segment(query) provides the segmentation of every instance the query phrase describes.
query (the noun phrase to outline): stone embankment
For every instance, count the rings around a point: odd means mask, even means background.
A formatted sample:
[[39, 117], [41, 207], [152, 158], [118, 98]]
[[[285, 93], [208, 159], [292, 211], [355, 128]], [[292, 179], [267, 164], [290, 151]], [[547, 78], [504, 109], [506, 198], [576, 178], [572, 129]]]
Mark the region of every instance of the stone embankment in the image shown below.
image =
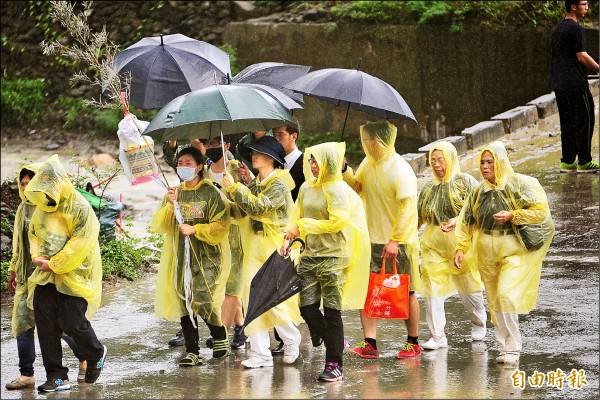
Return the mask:
[[[402, 155], [411, 165], [416, 174], [420, 174], [428, 169], [428, 154], [433, 144], [441, 140], [450, 142], [456, 147], [459, 157], [502, 137], [506, 134], [510, 134], [521, 128], [536, 124], [539, 120], [544, 119], [558, 112], [555, 96], [553, 92], [534, 99], [523, 106], [519, 106], [495, 116], [486, 121], [480, 122], [473, 126], [464, 129], [459, 136], [450, 136], [430, 143], [419, 148], [417, 153], [408, 153]], [[597, 99], [599, 92], [599, 79], [590, 79], [589, 84], [592, 95]]]

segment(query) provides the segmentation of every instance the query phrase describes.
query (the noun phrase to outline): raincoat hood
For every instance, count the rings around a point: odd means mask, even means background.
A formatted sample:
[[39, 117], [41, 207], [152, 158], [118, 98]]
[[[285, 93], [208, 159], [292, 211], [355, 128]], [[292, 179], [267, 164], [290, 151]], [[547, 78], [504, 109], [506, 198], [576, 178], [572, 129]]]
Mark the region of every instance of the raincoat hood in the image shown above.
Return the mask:
[[394, 145], [397, 134], [397, 128], [393, 125], [386, 121], [379, 121], [375, 122], [370, 122], [360, 127], [360, 131], [361, 143], [367, 159], [372, 164], [376, 163], [389, 157], [395, 153], [395, 149]]
[[[496, 186], [501, 189], [506, 183], [515, 173], [510, 163], [506, 149], [501, 141], [494, 141], [482, 149], [478, 157], [478, 164], [480, 165], [482, 156], [485, 151], [489, 151], [492, 155], [494, 159], [494, 169], [496, 180]], [[485, 182], [492, 185], [487, 179], [484, 179]]]
[[[428, 159], [431, 170], [433, 174], [433, 179], [435, 183], [446, 183], [452, 180], [460, 171], [460, 166], [459, 162], [456, 148], [450, 143], [445, 141], [441, 141], [434, 144], [429, 153], [429, 157]], [[438, 178], [433, 169], [432, 159], [432, 155], [434, 151], [441, 151], [446, 162], [446, 175], [442, 178]]]
[[39, 162], [41, 163], [36, 163], [25, 165], [22, 166], [19, 170], [16, 177], [16, 182], [18, 187], [19, 193], [19, 195], [22, 201], [30, 205], [33, 205], [33, 203], [27, 199], [24, 193], [24, 190], [21, 188], [20, 179], [22, 171], [27, 170], [34, 172], [35, 175], [37, 175], [40, 167], [41, 167], [43, 163]]
[[[285, 183], [291, 191], [295, 186], [295, 182], [294, 182], [292, 177], [289, 172], [289, 170], [279, 169], [275, 169], [275, 172], [266, 179], [259, 184], [260, 185], [264, 185], [271, 180], [277, 178], [281, 178]], [[256, 179], [258, 180], [258, 176]]]
[[[341, 143], [329, 142], [309, 147], [305, 149], [303, 167], [305, 179], [308, 185], [313, 186], [319, 186], [326, 183], [337, 181], [342, 179], [342, 173], [341, 171], [346, 147], [346, 143]], [[313, 155], [319, 167], [319, 172], [316, 178], [312, 174], [309, 161]]]
[[[45, 212], [52, 212], [56, 211], [58, 207], [68, 196], [74, 192], [74, 187], [70, 181], [66, 172], [59, 159], [56, 153], [40, 166], [38, 172], [28, 185], [24, 192], [25, 198]], [[52, 199], [53, 205], [48, 198]]]

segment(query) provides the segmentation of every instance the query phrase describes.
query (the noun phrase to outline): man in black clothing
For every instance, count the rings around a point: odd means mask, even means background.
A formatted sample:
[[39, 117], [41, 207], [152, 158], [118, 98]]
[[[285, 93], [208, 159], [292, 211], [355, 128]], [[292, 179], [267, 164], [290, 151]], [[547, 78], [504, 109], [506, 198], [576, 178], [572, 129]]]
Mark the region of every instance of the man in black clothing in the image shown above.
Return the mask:
[[599, 69], [598, 64], [586, 51], [584, 30], [579, 24], [579, 20], [585, 16], [588, 10], [588, 2], [584, 0], [565, 0], [566, 15], [565, 19], [556, 25], [552, 34], [552, 57], [549, 87], [554, 90], [560, 117], [562, 154], [560, 165], [560, 172], [596, 173], [599, 168], [599, 163], [591, 158], [591, 143], [595, 121], [594, 104], [587, 79], [587, 72], [598, 73]]
[[303, 161], [303, 154], [297, 147], [296, 143], [299, 136], [299, 123], [294, 118], [294, 123], [292, 124], [280, 126], [273, 129], [273, 136], [280, 142], [284, 149], [286, 154], [284, 168], [290, 171], [290, 173], [295, 183], [295, 188], [291, 191], [292, 197], [295, 203], [301, 185], [305, 180], [302, 163]]

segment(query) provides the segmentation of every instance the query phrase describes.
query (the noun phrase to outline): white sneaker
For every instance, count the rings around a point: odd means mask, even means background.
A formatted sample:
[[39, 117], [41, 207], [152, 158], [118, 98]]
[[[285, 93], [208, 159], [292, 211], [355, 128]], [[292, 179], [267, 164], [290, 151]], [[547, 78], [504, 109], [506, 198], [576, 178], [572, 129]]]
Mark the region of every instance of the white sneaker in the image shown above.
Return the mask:
[[519, 352], [506, 352], [504, 356], [504, 363], [507, 364], [518, 364], [519, 362], [520, 355]]
[[502, 350], [497, 358], [496, 356], [496, 362], [499, 363], [504, 363], [505, 361], [505, 357], [506, 353], [503, 351]]
[[486, 327], [481, 327], [474, 324], [472, 325], [471, 336], [473, 341], [480, 341], [484, 340], [487, 332]]
[[257, 356], [253, 356], [241, 362], [242, 365], [246, 368], [252, 368], [269, 367], [273, 367], [274, 364], [272, 359], [268, 360], [266, 360]]
[[434, 350], [448, 346], [447, 339], [445, 336], [444, 337], [438, 340], [437, 340], [433, 337], [432, 337], [426, 342], [421, 345], [421, 348], [428, 350]]
[[295, 362], [299, 356], [299, 347], [301, 340], [299, 340], [288, 344], [284, 344], [284, 350], [283, 363], [287, 364], [291, 364]]

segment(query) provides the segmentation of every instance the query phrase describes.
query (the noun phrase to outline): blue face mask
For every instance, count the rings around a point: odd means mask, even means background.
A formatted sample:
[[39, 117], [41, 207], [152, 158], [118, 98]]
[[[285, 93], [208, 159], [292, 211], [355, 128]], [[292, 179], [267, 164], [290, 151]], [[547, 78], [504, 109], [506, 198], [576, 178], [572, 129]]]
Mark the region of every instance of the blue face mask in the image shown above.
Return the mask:
[[195, 179], [197, 175], [195, 168], [189, 167], [177, 167], [177, 173], [182, 180], [186, 182], [189, 182]]

